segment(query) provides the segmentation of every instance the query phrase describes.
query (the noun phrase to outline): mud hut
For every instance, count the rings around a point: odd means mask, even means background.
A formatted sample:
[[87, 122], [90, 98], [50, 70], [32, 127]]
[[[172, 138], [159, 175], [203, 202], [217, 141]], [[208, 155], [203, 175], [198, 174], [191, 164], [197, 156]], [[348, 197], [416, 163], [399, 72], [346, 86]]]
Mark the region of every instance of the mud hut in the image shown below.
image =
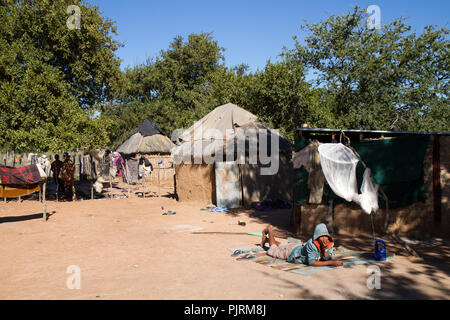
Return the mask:
[[[177, 144], [172, 153], [175, 162], [177, 194], [180, 201], [197, 201], [205, 204], [212, 203], [218, 206], [226, 206], [230, 208], [251, 206], [254, 202], [261, 202], [269, 199], [273, 200], [290, 201], [292, 197], [292, 145], [275, 130], [270, 128], [259, 120], [255, 115], [232, 103], [228, 103], [217, 107], [181, 134], [177, 140]], [[270, 155], [269, 163], [261, 159], [260, 154]], [[267, 174], [268, 170], [272, 165], [276, 166], [271, 174]], [[260, 132], [267, 135], [263, 141]], [[267, 151], [261, 153], [261, 148]], [[272, 147], [276, 150], [271, 153]]]
[[[154, 176], [151, 172], [156, 172], [159, 176], [159, 180], [163, 181], [165, 180], [172, 181], [174, 172], [173, 165], [173, 160], [171, 154], [171, 149], [175, 146], [169, 138], [162, 133], [161, 129], [150, 121], [146, 119], [141, 124], [130, 136], [116, 151], [123, 155], [126, 163], [127, 174], [129, 183], [137, 183], [139, 176], [139, 171], [143, 172], [152, 180]], [[140, 165], [146, 168], [151, 168], [146, 171], [139, 170]]]

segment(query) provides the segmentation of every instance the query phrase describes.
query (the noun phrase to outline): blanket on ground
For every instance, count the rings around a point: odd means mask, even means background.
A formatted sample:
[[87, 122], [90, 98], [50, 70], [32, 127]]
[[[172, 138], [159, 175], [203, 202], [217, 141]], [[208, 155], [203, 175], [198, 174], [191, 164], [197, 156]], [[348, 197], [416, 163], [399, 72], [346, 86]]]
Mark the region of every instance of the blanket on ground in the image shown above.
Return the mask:
[[[293, 273], [304, 275], [311, 275], [323, 271], [344, 268], [348, 268], [355, 265], [379, 263], [384, 261], [376, 261], [373, 253], [363, 252], [358, 252], [347, 249], [334, 250], [333, 257], [338, 257], [344, 255], [349, 255], [352, 256], [343, 260], [343, 266], [338, 267], [328, 266], [315, 267], [302, 264], [298, 264], [290, 263], [285, 260], [277, 259], [267, 255], [266, 250], [259, 246], [252, 246], [254, 247], [231, 248], [227, 249], [234, 253], [238, 250], [241, 255], [234, 258], [238, 259], [249, 254], [251, 258], [244, 260], [250, 260], [260, 264], [269, 266], [276, 269]], [[394, 253], [387, 253], [386, 261], [394, 259]]]

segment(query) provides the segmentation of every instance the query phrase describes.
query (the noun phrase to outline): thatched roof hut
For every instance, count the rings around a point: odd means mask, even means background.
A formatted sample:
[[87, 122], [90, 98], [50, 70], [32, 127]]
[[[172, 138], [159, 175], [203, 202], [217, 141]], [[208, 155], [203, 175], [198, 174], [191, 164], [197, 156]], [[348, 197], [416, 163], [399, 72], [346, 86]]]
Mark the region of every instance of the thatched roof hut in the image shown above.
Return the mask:
[[132, 154], [171, 154], [171, 149], [175, 146], [167, 136], [163, 135], [162, 131], [154, 124], [148, 120], [144, 120], [141, 124], [131, 135], [116, 151], [120, 153], [127, 155]]
[[[175, 163], [178, 198], [182, 201], [199, 201], [228, 207], [249, 206], [254, 202], [270, 199], [291, 200], [292, 184], [292, 145], [275, 130], [269, 127], [258, 119], [257, 116], [238, 106], [231, 103], [217, 107], [195, 123], [178, 137], [176, 146], [172, 151]], [[257, 146], [258, 151], [266, 146], [272, 152], [271, 144], [272, 138], [278, 145], [278, 151], [274, 159], [279, 162], [279, 167], [275, 174], [269, 175], [261, 174], [261, 169], [268, 166], [259, 162], [255, 164], [249, 162], [250, 146]], [[266, 141], [262, 140], [256, 134], [260, 129], [267, 133]], [[205, 154], [217, 155], [212, 163], [205, 161]], [[230, 145], [232, 161], [223, 161], [227, 152]], [[245, 156], [245, 164], [237, 161], [240, 156]], [[253, 131], [255, 135], [248, 135], [249, 131]], [[222, 159], [220, 155], [223, 150]], [[215, 133], [211, 137], [210, 133]]]
[[[221, 149], [225, 150], [227, 145], [233, 145], [236, 149], [243, 145], [247, 152], [250, 143], [257, 143], [259, 147], [261, 146], [257, 136], [249, 136], [245, 133], [252, 130], [256, 133], [260, 130], [266, 130], [269, 136], [274, 135], [277, 139], [279, 144], [278, 147], [281, 152], [291, 153], [292, 149], [292, 144], [277, 132], [259, 120], [257, 116], [238, 106], [232, 103], [228, 103], [217, 107], [178, 136], [176, 147], [172, 150], [172, 154], [178, 162], [188, 161], [193, 159], [195, 163], [202, 163], [202, 154], [195, 154], [194, 150], [204, 150], [209, 149], [213, 154], [217, 154]], [[267, 149], [271, 151], [271, 139], [267, 138]], [[209, 136], [208, 131], [215, 130], [216, 136]]]

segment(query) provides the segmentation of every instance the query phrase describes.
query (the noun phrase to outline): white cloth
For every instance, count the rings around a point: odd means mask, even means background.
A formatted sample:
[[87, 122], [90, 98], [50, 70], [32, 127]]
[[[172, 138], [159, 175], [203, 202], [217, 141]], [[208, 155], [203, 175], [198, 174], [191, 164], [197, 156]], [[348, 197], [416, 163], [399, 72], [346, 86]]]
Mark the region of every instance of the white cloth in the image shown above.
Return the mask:
[[370, 214], [372, 211], [376, 213], [378, 210], [378, 193], [379, 185], [374, 185], [371, 180], [370, 176], [372, 171], [368, 168], [364, 171], [363, 180], [361, 187], [361, 194], [359, 195], [359, 199], [355, 200], [362, 208], [365, 212]]
[[311, 162], [312, 156], [313, 147], [312, 144], [310, 144], [294, 154], [293, 161], [293, 168], [301, 168], [303, 165], [306, 169], [308, 167], [310, 162]]
[[361, 188], [361, 194], [358, 194], [357, 188], [356, 169], [359, 160], [352, 150], [340, 143], [327, 143], [319, 145], [320, 160], [323, 172], [328, 183], [335, 194], [343, 198], [347, 201], [353, 201], [357, 203], [362, 207], [363, 211], [369, 214], [378, 210], [378, 185], [374, 186], [370, 177], [371, 172], [369, 168], [366, 169], [363, 176], [363, 180]]

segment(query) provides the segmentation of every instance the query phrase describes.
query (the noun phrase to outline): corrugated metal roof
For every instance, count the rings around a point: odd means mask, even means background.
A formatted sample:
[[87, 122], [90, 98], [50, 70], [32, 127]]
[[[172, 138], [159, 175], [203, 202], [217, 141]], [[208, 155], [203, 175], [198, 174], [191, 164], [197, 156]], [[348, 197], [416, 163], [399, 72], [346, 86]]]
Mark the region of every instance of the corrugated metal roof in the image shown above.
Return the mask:
[[311, 132], [316, 133], [314, 132], [333, 133], [338, 133], [342, 131], [345, 133], [367, 133], [397, 135], [417, 135], [415, 134], [422, 135], [443, 135], [447, 136], [450, 135], [450, 132], [443, 133], [441, 132], [423, 132], [401, 131], [391, 131], [373, 130], [369, 130], [347, 129], [340, 129], [318, 128], [311, 128], [295, 127], [294, 130], [296, 131]]

